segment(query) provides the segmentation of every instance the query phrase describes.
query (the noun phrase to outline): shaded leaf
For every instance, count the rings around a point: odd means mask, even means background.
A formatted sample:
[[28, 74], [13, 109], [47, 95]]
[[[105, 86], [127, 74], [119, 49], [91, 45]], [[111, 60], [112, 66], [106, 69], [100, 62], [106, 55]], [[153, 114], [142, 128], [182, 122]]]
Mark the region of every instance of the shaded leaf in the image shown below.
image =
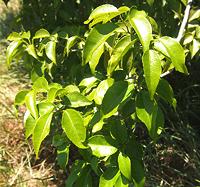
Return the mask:
[[64, 50], [64, 54], [67, 54], [68, 57], [71, 48], [77, 43], [80, 38], [77, 36], [73, 36], [67, 39], [67, 43], [65, 49]]

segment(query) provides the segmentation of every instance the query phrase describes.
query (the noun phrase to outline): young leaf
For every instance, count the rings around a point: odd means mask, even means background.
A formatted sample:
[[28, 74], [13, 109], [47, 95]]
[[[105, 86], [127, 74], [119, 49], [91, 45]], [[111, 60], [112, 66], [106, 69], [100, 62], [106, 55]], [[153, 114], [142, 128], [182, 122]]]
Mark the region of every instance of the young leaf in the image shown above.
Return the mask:
[[118, 26], [112, 23], [105, 23], [107, 24], [99, 25], [98, 25], [91, 30], [86, 40], [85, 46], [83, 52], [83, 65], [84, 65], [90, 61], [94, 52], [96, 51], [98, 47], [104, 43], [114, 32], [115, 30]]
[[109, 79], [104, 80], [100, 83], [96, 89], [94, 97], [94, 100], [96, 104], [101, 105], [103, 98], [105, 94], [109, 87], [113, 84], [114, 80], [111, 78], [107, 78]]
[[34, 37], [33, 38], [33, 39], [37, 39], [41, 38], [50, 37], [50, 35], [48, 31], [44, 29], [41, 29], [36, 32]]
[[12, 32], [7, 38], [7, 40], [12, 41], [17, 41], [23, 38], [21, 36], [20, 34], [16, 32]]
[[43, 77], [39, 77], [34, 83], [32, 87], [34, 91], [35, 90], [37, 92], [47, 92], [49, 88], [48, 89], [48, 84], [47, 80]]
[[27, 108], [30, 112], [32, 116], [36, 119], [38, 118], [38, 111], [36, 105], [36, 94], [34, 90], [30, 91], [26, 96], [25, 99], [25, 103]]
[[14, 104], [17, 105], [23, 105], [25, 102], [25, 98], [29, 91], [27, 90], [23, 90], [19, 92], [18, 92], [16, 96], [15, 95], [15, 100]]
[[31, 115], [29, 111], [26, 111], [25, 115], [24, 116], [24, 120], [25, 132], [25, 136], [27, 140], [33, 133], [36, 125], [36, 121]]
[[80, 107], [87, 106], [92, 104], [92, 102], [88, 100], [85, 96], [78, 92], [74, 92], [67, 94], [67, 98], [68, 98], [70, 102], [70, 106], [75, 108]]
[[7, 47], [6, 56], [7, 65], [10, 66], [10, 64], [15, 54], [17, 53], [19, 45], [23, 44], [22, 43], [22, 40], [19, 40], [11, 42], [9, 46]]
[[125, 179], [121, 177], [124, 177], [120, 175], [117, 180], [114, 186], [115, 187], [128, 187], [129, 186], [128, 182], [124, 180]]
[[121, 39], [119, 41], [114, 48], [112, 52], [110, 60], [108, 62], [107, 72], [109, 76], [110, 76], [115, 69], [119, 63], [119, 62], [128, 51], [135, 41], [136, 40], [132, 41], [131, 42], [131, 38], [128, 34], [128, 36], [125, 36]]
[[33, 144], [36, 155], [36, 158], [38, 158], [38, 154], [40, 147], [40, 146], [42, 142], [46, 137], [49, 134], [50, 130], [50, 126], [53, 114], [54, 113], [50, 112], [38, 118], [37, 122], [36, 120], [36, 125], [34, 129], [33, 136]]
[[67, 109], [63, 111], [62, 120], [62, 127], [67, 136], [77, 147], [81, 148], [85, 148], [85, 146], [83, 144], [86, 138], [86, 128], [85, 130], [83, 119], [80, 113], [77, 111], [73, 109]]
[[121, 7], [118, 9], [114, 6], [109, 4], [105, 4], [103, 5], [102, 5], [93, 10], [89, 17], [87, 21], [84, 22], [84, 24], [89, 24], [87, 23], [91, 22], [89, 25], [90, 28], [94, 25], [100, 22], [101, 22], [105, 23], [109, 21], [113, 18], [119, 15], [128, 11], [129, 11], [129, 8], [125, 6]]
[[65, 48], [64, 51], [64, 56], [66, 53], [68, 57], [71, 48], [77, 43], [80, 38], [77, 36], [73, 36], [67, 39], [67, 43]]
[[[161, 43], [165, 48], [168, 53], [171, 60], [176, 70], [183, 73], [188, 74], [187, 67], [185, 65], [185, 55], [184, 50], [178, 41], [170, 37], [164, 36], [166, 37], [161, 37], [159, 40]], [[161, 48], [160, 50], [161, 54], [163, 52]]]
[[113, 187], [117, 180], [120, 175], [120, 173], [118, 169], [119, 168], [114, 167], [110, 167], [101, 175], [99, 183], [99, 187]]
[[108, 114], [118, 107], [119, 105], [122, 101], [125, 95], [128, 88], [128, 82], [124, 81], [117, 81], [119, 82], [115, 82], [107, 91], [103, 99], [102, 104], [102, 110], [104, 115]]
[[28, 53], [30, 55], [36, 59], [38, 59], [38, 57], [36, 53], [35, 48], [33, 44], [31, 44], [27, 46], [26, 49], [26, 50]]
[[44, 102], [40, 102], [38, 105], [39, 115], [42, 116], [46, 114], [47, 113], [49, 113], [53, 111], [55, 107], [54, 106], [52, 103], [43, 101]]
[[96, 156], [96, 157], [100, 157], [109, 156], [113, 154], [117, 151], [117, 148], [113, 147], [115, 146], [110, 145], [106, 139], [103, 135], [96, 135], [92, 136], [92, 137], [88, 139], [88, 144], [92, 151], [92, 154]]
[[123, 154], [120, 152], [118, 156], [118, 164], [120, 172], [128, 179], [131, 181], [131, 161], [129, 157], [127, 155]]
[[56, 64], [56, 42], [54, 41], [50, 41], [46, 44], [45, 48], [46, 54], [49, 59], [54, 63]]
[[156, 90], [157, 86], [158, 85], [161, 73], [161, 62], [159, 57], [157, 53], [153, 50], [147, 50], [143, 55], [142, 59], [144, 72], [146, 84], [150, 94], [151, 99], [153, 99], [154, 94]]
[[141, 43], [143, 47], [143, 50], [144, 52], [148, 50], [149, 49], [150, 41], [153, 39], [152, 34], [152, 28], [150, 23], [146, 17], [147, 17], [146, 13], [143, 11], [139, 11], [135, 9], [131, 9], [131, 10], [129, 14], [129, 21], [134, 29], [139, 38]]

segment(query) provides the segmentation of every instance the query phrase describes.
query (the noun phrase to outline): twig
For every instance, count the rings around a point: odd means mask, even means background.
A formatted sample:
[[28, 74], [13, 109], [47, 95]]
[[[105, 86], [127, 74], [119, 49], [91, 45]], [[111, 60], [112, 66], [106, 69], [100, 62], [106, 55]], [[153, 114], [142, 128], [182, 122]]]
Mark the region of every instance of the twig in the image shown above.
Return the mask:
[[[190, 12], [191, 7], [193, 0], [188, 0], [186, 8], [184, 13], [184, 17], [180, 28], [179, 31], [178, 35], [176, 39], [179, 43], [182, 38], [185, 31], [185, 28], [187, 24]], [[174, 70], [172, 69], [170, 70], [165, 72], [160, 76], [161, 78], [169, 74]]]

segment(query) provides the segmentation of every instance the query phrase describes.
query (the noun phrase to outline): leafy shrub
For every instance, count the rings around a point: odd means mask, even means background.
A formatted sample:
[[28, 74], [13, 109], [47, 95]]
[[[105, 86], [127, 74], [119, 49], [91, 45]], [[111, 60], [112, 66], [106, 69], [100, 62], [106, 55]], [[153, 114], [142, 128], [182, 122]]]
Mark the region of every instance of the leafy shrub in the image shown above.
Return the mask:
[[[27, 109], [24, 119], [26, 139], [32, 136], [33, 144], [37, 159], [42, 141], [50, 134], [53, 143], [57, 150], [58, 164], [65, 170], [70, 158], [73, 164], [65, 186], [126, 186], [130, 185], [139, 186], [144, 186], [145, 180], [145, 173], [143, 163], [143, 147], [139, 140], [150, 137], [155, 143], [164, 128], [165, 118], [164, 120], [165, 102], [176, 110], [176, 100], [171, 86], [163, 77], [173, 69], [184, 74], [189, 74], [185, 63], [186, 55], [190, 58], [195, 56], [198, 52], [194, 40], [184, 38], [185, 50], [178, 40], [169, 36], [162, 36], [156, 21], [144, 11], [124, 6], [118, 8], [109, 4], [104, 4], [93, 10], [85, 24], [89, 24], [89, 29], [85, 33], [84, 37], [77, 35], [73, 36], [62, 30], [50, 34], [46, 29], [40, 29], [32, 37], [29, 31], [19, 33], [13, 32], [7, 39], [12, 41], [7, 50], [7, 61], [9, 65], [13, 58], [27, 57], [29, 63], [33, 85], [30, 90], [23, 90], [16, 95], [15, 106], [25, 104]], [[199, 43], [199, 26], [193, 24], [192, 31], [192, 37]], [[194, 12], [190, 21], [196, 21], [200, 18]], [[190, 53], [186, 53], [186, 49], [189, 45]], [[71, 157], [74, 153], [76, 154], [75, 158]], [[149, 5], [154, 1], [148, 1]], [[164, 24], [164, 28], [169, 27]]]

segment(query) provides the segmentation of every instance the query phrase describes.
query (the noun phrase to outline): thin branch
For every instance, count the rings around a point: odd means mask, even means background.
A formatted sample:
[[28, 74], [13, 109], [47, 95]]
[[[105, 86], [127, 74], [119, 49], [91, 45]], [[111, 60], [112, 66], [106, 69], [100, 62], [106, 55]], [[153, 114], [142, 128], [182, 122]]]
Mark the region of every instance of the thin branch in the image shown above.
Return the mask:
[[[184, 17], [180, 28], [179, 31], [178, 35], [176, 39], [179, 43], [180, 42], [184, 34], [185, 30], [189, 17], [191, 7], [193, 0], [188, 0], [186, 8], [184, 13]], [[173, 69], [170, 70], [165, 72], [160, 76], [161, 78], [170, 74], [173, 70]]]

